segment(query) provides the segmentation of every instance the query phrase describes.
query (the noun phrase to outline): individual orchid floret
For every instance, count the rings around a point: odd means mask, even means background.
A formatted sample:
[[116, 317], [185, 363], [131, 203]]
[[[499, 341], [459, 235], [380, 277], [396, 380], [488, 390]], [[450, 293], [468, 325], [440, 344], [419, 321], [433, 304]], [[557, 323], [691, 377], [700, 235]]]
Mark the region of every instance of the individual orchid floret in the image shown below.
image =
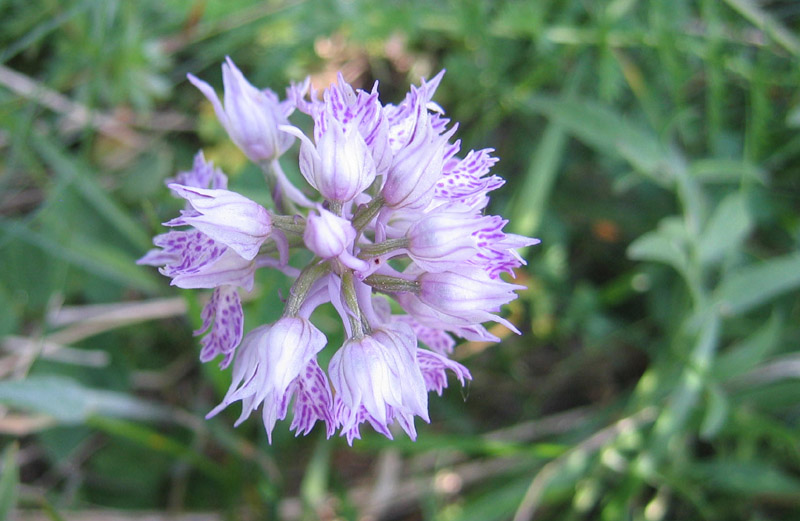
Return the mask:
[[254, 162], [270, 161], [278, 157], [292, 146], [293, 137], [278, 130], [278, 126], [288, 124], [288, 116], [293, 110], [291, 104], [279, 102], [277, 95], [269, 89], [260, 90], [251, 85], [229, 57], [222, 66], [224, 93], [224, 107], [211, 85], [190, 74], [186, 77], [195, 85], [212, 104], [218, 118], [235, 144]]
[[244, 420], [262, 403], [262, 417], [269, 437], [277, 421], [285, 418], [292, 394], [300, 393], [305, 401], [315, 399], [317, 409], [331, 410], [330, 395], [314, 387], [314, 380], [318, 379], [314, 365], [308, 370], [310, 364], [315, 363], [316, 355], [326, 344], [326, 337], [307, 319], [299, 317], [284, 317], [271, 326], [263, 326], [254, 330], [244, 338], [234, 365], [233, 381], [224, 399], [208, 416], [213, 416], [235, 401], [242, 401], [242, 412], [236, 426]]
[[357, 258], [349, 251], [353, 246], [356, 235], [356, 231], [350, 221], [337, 216], [320, 206], [316, 210], [309, 213], [303, 238], [308, 249], [323, 259], [330, 259], [337, 258], [346, 266], [357, 271], [365, 271], [369, 265], [363, 260]]
[[300, 161], [299, 166], [303, 176], [326, 200], [342, 202], [349, 202], [371, 185], [375, 178], [376, 172], [374, 161], [363, 138], [355, 126], [343, 127], [337, 120], [330, 120], [317, 142], [316, 146], [296, 127], [286, 126], [280, 127], [284, 131], [301, 139]]
[[157, 266], [162, 266], [159, 270], [162, 274], [172, 279], [171, 284], [184, 289], [207, 288], [215, 288], [226, 285], [241, 287], [248, 291], [252, 290], [254, 282], [255, 262], [246, 260], [238, 254], [198, 230], [189, 231], [173, 231], [156, 236], [153, 241], [157, 248], [149, 251], [146, 255], [137, 261], [138, 264]]
[[377, 330], [374, 334], [348, 340], [332, 358], [329, 367], [331, 380], [341, 404], [335, 411], [337, 421], [344, 432], [350, 432], [366, 419], [387, 433], [389, 425], [396, 420], [413, 439], [415, 435], [413, 416], [419, 416], [428, 422], [427, 405], [427, 396], [424, 379], [416, 361], [416, 339], [410, 329], [401, 323]]
[[479, 215], [472, 215], [466, 212], [453, 210], [436, 212], [424, 216], [410, 226], [406, 234], [408, 241], [407, 251], [410, 258], [416, 262], [419, 267], [426, 271], [435, 272], [440, 272], [454, 269], [460, 264], [479, 253], [479, 235], [489, 224], [490, 218]]
[[498, 279], [501, 273], [507, 273], [513, 276], [515, 269], [526, 263], [516, 250], [525, 247], [538, 244], [540, 240], [514, 234], [507, 234], [501, 231], [508, 221], [498, 216], [489, 216], [486, 218], [487, 226], [477, 232], [479, 254], [469, 260], [470, 264], [480, 266], [491, 278]]
[[166, 223], [167, 226], [175, 226], [190, 225], [201, 231], [213, 239], [224, 244], [247, 260], [252, 260], [258, 253], [260, 247], [269, 236], [272, 230], [272, 221], [267, 209], [233, 191], [195, 188], [170, 183], [169, 188], [188, 201], [194, 211], [183, 212], [181, 216]]
[[525, 289], [524, 286], [510, 284], [498, 279], [492, 279], [481, 270], [463, 270], [459, 272], [425, 273], [416, 279], [420, 282], [419, 301], [448, 316], [478, 324], [488, 321], [493, 321], [501, 323], [513, 331], [518, 333], [517, 329], [508, 321], [491, 313], [517, 298], [515, 290]]
[[164, 180], [168, 187], [172, 183], [194, 188], [205, 188], [225, 190], [228, 184], [228, 179], [226, 175], [210, 161], [206, 161], [202, 150], [195, 155], [192, 170], [179, 172], [175, 177]]
[[390, 208], [423, 208], [432, 200], [434, 193], [433, 188], [442, 176], [442, 169], [445, 157], [445, 145], [455, 131], [455, 127], [441, 136], [434, 127], [425, 107], [419, 104], [416, 122], [410, 141], [395, 154], [393, 162], [386, 175], [386, 180], [381, 193]]
[[[314, 138], [318, 143], [327, 128], [329, 120], [336, 121], [345, 127], [357, 127], [374, 160], [377, 175], [382, 175], [390, 166], [392, 159], [392, 151], [389, 145], [389, 129], [387, 120], [383, 113], [383, 108], [378, 98], [377, 82], [370, 93], [359, 89], [355, 90], [345, 81], [343, 75], [339, 73], [336, 82], [324, 91], [321, 100], [316, 99], [316, 92], [310, 87], [310, 77], [300, 84], [292, 85], [287, 96], [293, 99], [298, 109], [314, 118]], [[305, 100], [306, 94], [310, 94], [310, 101]]]
[[458, 203], [466, 205], [477, 210], [483, 209], [488, 203], [488, 193], [499, 188], [506, 182], [499, 176], [487, 176], [492, 166], [497, 162], [497, 158], [491, 156], [492, 148], [476, 151], [469, 151], [463, 159], [451, 157], [445, 161], [442, 176], [435, 186], [434, 201], [441, 204]]

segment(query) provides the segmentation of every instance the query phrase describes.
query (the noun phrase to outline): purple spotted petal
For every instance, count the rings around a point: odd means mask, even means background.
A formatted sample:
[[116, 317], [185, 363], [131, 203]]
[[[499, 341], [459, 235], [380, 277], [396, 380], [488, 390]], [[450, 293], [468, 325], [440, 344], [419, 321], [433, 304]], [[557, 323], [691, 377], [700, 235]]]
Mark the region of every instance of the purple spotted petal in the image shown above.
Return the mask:
[[165, 184], [169, 185], [174, 183], [196, 188], [227, 189], [228, 178], [219, 168], [215, 168], [212, 161], [206, 161], [202, 150], [195, 155], [192, 170], [179, 172], [175, 178], [170, 178], [165, 180]]
[[203, 326], [194, 332], [195, 336], [207, 333], [202, 340], [202, 348], [199, 359], [203, 362], [207, 362], [221, 355], [225, 356], [220, 363], [220, 368], [226, 368], [232, 360], [235, 349], [241, 341], [243, 333], [243, 314], [240, 297], [235, 287], [231, 286], [220, 286], [214, 290], [211, 298], [202, 311]]
[[443, 201], [464, 203], [472, 207], [481, 206], [484, 202], [488, 192], [498, 189], [506, 182], [498, 176], [484, 177], [498, 160], [490, 155], [493, 149], [484, 149], [477, 151], [470, 151], [464, 159], [459, 160], [454, 158], [449, 160], [444, 166], [442, 176], [435, 186], [435, 199]]
[[136, 262], [140, 264], [163, 266], [159, 271], [172, 279], [172, 284], [184, 288], [214, 288], [224, 285], [239, 286], [251, 291], [253, 284], [254, 263], [243, 258], [199, 231], [173, 231], [155, 237], [153, 242], [159, 249], [152, 250]]
[[465, 384], [465, 380], [471, 380], [472, 376], [467, 368], [457, 362], [450, 360], [444, 356], [434, 352], [421, 349], [417, 351], [417, 362], [421, 370], [426, 386], [429, 391], [436, 391], [441, 397], [443, 389], [448, 386], [446, 371], [449, 370], [455, 374], [463, 387]]
[[455, 345], [455, 340], [446, 331], [426, 326], [422, 324], [410, 315], [394, 315], [393, 319], [404, 323], [410, 326], [420, 342], [424, 344], [434, 351], [443, 354], [448, 354], [452, 352]]
[[290, 429], [298, 435], [307, 435], [319, 419], [326, 424], [327, 436], [331, 436], [336, 428], [332, 413], [333, 405], [333, 400], [328, 379], [316, 360], [312, 360], [296, 379], [291, 390], [295, 396], [295, 400], [293, 408], [293, 418]]

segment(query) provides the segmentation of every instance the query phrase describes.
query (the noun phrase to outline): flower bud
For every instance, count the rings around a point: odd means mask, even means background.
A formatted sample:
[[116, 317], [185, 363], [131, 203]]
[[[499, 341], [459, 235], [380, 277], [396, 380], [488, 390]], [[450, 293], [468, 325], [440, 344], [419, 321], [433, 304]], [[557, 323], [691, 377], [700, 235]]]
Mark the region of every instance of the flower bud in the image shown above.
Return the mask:
[[224, 108], [213, 88], [189, 73], [188, 78], [211, 102], [218, 118], [236, 145], [254, 162], [265, 161], [277, 158], [291, 146], [293, 141], [292, 137], [278, 130], [279, 125], [288, 124], [287, 116], [292, 110], [289, 104], [281, 104], [276, 94], [269, 89], [259, 90], [251, 85], [229, 57], [226, 57], [226, 63], [222, 65], [224, 92]]
[[356, 236], [356, 231], [350, 222], [319, 206], [316, 213], [310, 210], [303, 236], [306, 246], [315, 254], [324, 259], [339, 258], [347, 266], [358, 271], [362, 271], [368, 269], [368, 263], [353, 256], [350, 251]]
[[350, 222], [319, 206], [316, 212], [310, 210], [303, 237], [306, 246], [315, 254], [325, 259], [335, 258], [352, 245], [357, 233]]

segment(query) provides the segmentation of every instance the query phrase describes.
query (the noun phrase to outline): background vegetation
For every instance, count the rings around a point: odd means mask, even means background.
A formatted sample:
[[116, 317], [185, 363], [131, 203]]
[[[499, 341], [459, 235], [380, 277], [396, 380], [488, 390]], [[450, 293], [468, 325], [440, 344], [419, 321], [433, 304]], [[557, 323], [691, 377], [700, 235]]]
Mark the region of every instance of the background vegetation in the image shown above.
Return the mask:
[[[800, 3], [789, 0], [670, 0], [406, 1], [2, 0], [0, 4], [0, 331], [0, 516], [26, 520], [152, 519], [269, 519], [526, 520], [797, 519], [800, 511], [800, 298], [800, 132]], [[197, 323], [203, 292], [179, 292], [153, 270], [133, 264], [181, 204], [169, 196], [162, 180], [189, 166], [200, 146], [232, 176], [232, 186], [251, 194], [262, 189], [260, 174], [227, 139], [209, 105], [184, 77], [190, 71], [220, 87], [220, 63], [229, 54], [255, 84], [278, 89], [311, 73], [323, 85], [338, 70], [363, 87], [379, 79], [384, 101], [398, 101], [411, 81], [448, 69], [436, 99], [461, 126], [464, 148], [496, 147], [506, 186], [494, 195], [492, 211], [510, 217], [513, 231], [542, 238], [516, 279], [530, 287], [506, 311], [524, 333], [495, 345], [461, 344], [455, 354], [475, 375], [468, 389], [452, 388], [431, 403], [432, 425], [421, 425], [419, 441], [387, 440], [370, 432], [352, 448], [318, 431], [297, 440], [279, 425], [271, 447], [256, 419], [233, 430], [234, 410], [207, 422], [202, 417], [220, 399], [229, 378], [213, 364], [201, 366], [191, 331]], [[288, 281], [265, 273], [247, 307], [248, 328], [275, 319]], [[334, 343], [340, 337], [332, 319], [326, 330]]]

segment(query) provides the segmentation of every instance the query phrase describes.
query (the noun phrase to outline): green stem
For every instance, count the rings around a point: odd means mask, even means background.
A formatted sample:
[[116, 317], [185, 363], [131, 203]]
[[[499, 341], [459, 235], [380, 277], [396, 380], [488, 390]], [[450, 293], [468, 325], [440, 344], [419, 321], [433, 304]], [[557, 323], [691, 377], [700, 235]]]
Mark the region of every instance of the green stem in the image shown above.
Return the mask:
[[282, 231], [298, 235], [303, 235], [306, 227], [305, 219], [298, 215], [274, 215], [274, 214], [269, 217], [271, 217], [273, 225]]
[[364, 282], [376, 290], [386, 293], [399, 293], [410, 292], [415, 294], [419, 293], [420, 287], [419, 281], [415, 280], [410, 280], [384, 275], [374, 274], [365, 278]]
[[365, 244], [359, 246], [360, 250], [359, 258], [367, 259], [384, 255], [395, 250], [407, 248], [409, 244], [409, 239], [404, 237], [402, 238], [391, 239], [375, 244]]
[[356, 231], [360, 233], [379, 212], [384, 205], [385, 202], [382, 196], [378, 196], [372, 200], [366, 205], [359, 208], [355, 213], [352, 220], [352, 223]]
[[345, 270], [342, 275], [342, 292], [346, 306], [354, 313], [348, 316], [353, 330], [353, 337], [357, 339], [363, 337], [365, 333], [363, 323], [362, 316], [354, 286], [353, 275], [350, 270]]
[[307, 296], [314, 282], [324, 275], [331, 271], [331, 267], [329, 262], [316, 262], [316, 260], [304, 268], [290, 289], [290, 295], [285, 308], [283, 316], [286, 317], [296, 316]]

